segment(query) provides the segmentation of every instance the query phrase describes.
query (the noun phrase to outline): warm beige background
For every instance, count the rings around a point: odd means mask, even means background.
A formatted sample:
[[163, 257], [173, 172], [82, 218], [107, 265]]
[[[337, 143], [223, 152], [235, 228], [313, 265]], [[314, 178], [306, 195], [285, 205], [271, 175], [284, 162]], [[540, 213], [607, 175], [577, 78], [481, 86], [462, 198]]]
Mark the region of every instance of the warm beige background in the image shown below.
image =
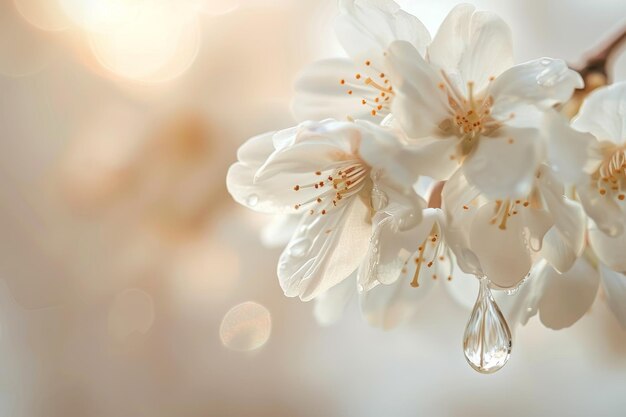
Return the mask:
[[[466, 365], [459, 344], [469, 309], [453, 303], [442, 285], [425, 301], [415, 322], [387, 333], [362, 323], [354, 306], [337, 326], [323, 329], [312, 320], [312, 306], [283, 296], [273, 273], [278, 251], [262, 248], [258, 230], [268, 220], [235, 206], [225, 191], [224, 176], [239, 144], [253, 134], [290, 125], [289, 103], [292, 83], [299, 68], [312, 60], [341, 53], [332, 33], [333, 0], [1, 0], [0, 17], [0, 417], [309, 416], [313, 417], [603, 415], [624, 416], [626, 411], [626, 335], [599, 299], [590, 313], [572, 328], [559, 332], [543, 329], [537, 320], [517, 332], [511, 363], [493, 376], [478, 375]], [[581, 55], [625, 23], [626, 3], [622, 0], [495, 1], [475, 1], [478, 6], [499, 12], [512, 25], [519, 61], [545, 55], [580, 62]], [[247, 300], [262, 304], [271, 314], [271, 332], [265, 345], [248, 353], [231, 350], [220, 341], [220, 322], [231, 307]], [[434, 31], [454, 1], [400, 1]], [[235, 316], [234, 327], [223, 328], [223, 338], [251, 331], [262, 344], [269, 328], [267, 318], [241, 325]], [[616, 62], [616, 79], [626, 79], [626, 54]], [[99, 4], [98, 13], [88, 14], [87, 3]]]

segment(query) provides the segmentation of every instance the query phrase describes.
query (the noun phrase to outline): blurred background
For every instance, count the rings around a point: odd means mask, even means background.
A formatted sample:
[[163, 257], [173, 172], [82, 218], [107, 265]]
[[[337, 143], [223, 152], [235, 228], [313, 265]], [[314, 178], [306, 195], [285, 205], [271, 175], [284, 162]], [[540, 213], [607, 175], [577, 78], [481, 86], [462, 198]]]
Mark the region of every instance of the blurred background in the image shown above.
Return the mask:
[[[0, 0], [0, 416], [22, 417], [301, 416], [580, 416], [623, 416], [626, 409], [626, 334], [600, 301], [574, 327], [557, 332], [543, 328], [537, 319], [517, 331], [510, 363], [494, 376], [479, 375], [465, 363], [460, 343], [471, 306], [453, 302], [446, 287], [459, 284], [440, 282], [412, 321], [390, 332], [368, 327], [354, 305], [336, 326], [320, 327], [312, 316], [313, 305], [284, 297], [274, 274], [279, 250], [263, 248], [259, 231], [270, 219], [235, 206], [225, 189], [225, 173], [239, 145], [251, 135], [293, 125], [289, 109], [293, 82], [300, 68], [315, 60], [342, 54], [332, 29], [336, 0]], [[542, 56], [564, 58], [574, 65], [625, 24], [626, 4], [623, 0], [474, 1], [478, 7], [499, 12], [512, 26], [518, 62]], [[421, 19], [433, 33], [455, 1], [404, 0], [398, 2]], [[626, 80], [626, 53], [613, 65], [616, 80]]]

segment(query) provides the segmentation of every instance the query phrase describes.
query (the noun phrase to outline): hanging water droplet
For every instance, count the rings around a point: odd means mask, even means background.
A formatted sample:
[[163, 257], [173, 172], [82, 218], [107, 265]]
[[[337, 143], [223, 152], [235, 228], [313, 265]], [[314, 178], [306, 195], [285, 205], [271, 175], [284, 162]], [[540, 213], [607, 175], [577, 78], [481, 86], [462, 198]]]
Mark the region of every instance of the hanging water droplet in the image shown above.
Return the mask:
[[387, 194], [383, 191], [376, 187], [372, 188], [371, 200], [372, 208], [377, 211], [382, 210], [387, 207], [389, 200]]
[[304, 256], [308, 250], [311, 244], [309, 239], [305, 237], [296, 240], [287, 248], [288, 252], [290, 256], [298, 258]]
[[253, 207], [258, 203], [259, 199], [258, 195], [254, 194], [250, 194], [246, 199], [246, 205]]
[[466, 328], [463, 341], [464, 354], [468, 362], [476, 371], [487, 374], [495, 372], [503, 367], [507, 362], [511, 353], [512, 341], [511, 332], [489, 289], [489, 281], [483, 277], [480, 281], [480, 287], [478, 296]]

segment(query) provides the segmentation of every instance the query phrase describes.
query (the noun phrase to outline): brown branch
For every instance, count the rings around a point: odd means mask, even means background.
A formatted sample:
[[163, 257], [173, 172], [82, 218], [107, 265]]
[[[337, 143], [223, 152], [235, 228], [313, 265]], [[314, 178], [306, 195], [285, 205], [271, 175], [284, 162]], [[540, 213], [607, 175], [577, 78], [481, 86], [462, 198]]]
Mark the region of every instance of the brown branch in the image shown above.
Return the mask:
[[583, 66], [576, 70], [582, 75], [585, 80], [591, 75], [601, 75], [608, 81], [610, 80], [609, 67], [620, 48], [626, 40], [626, 26], [619, 33], [608, 40], [600, 50], [588, 56]]

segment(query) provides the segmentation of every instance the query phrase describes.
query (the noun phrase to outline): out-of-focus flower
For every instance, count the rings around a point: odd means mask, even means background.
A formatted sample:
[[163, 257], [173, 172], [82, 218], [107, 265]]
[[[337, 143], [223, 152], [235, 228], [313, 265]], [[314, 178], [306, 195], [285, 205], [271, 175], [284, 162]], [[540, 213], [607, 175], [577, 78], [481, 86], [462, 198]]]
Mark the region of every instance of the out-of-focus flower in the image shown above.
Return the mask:
[[453, 9], [443, 23], [429, 48], [426, 60], [414, 46], [404, 41], [394, 42], [389, 48], [387, 55], [391, 81], [394, 86], [393, 115], [409, 137], [422, 147], [416, 162], [420, 167], [420, 173], [441, 180], [447, 179], [458, 169], [462, 170], [467, 180], [489, 198], [517, 197], [527, 195], [530, 191], [537, 171], [545, 155], [544, 139], [551, 133], [544, 131], [545, 119], [557, 116], [551, 109], [553, 105], [567, 100], [576, 88], [582, 87], [582, 80], [579, 74], [569, 69], [563, 61], [544, 58], [513, 66], [511, 38], [508, 26], [493, 13], [475, 11], [474, 6], [460, 5]]
[[[281, 285], [288, 296], [299, 296], [304, 300], [309, 300], [342, 281], [358, 267], [368, 249], [371, 233], [372, 216], [378, 212], [385, 211], [396, 217], [398, 222], [410, 227], [420, 221], [424, 202], [411, 188], [414, 178], [409, 167], [403, 167], [400, 161], [393, 170], [382, 167], [391, 153], [389, 148], [401, 148], [403, 144], [393, 131], [367, 122], [350, 123], [329, 120], [318, 123], [305, 123], [293, 128], [252, 138], [239, 149], [238, 162], [230, 168], [227, 179], [228, 188], [236, 201], [252, 209], [269, 213], [303, 213], [299, 226], [279, 259], [278, 274]], [[376, 252], [387, 243], [379, 241], [368, 250]]]

